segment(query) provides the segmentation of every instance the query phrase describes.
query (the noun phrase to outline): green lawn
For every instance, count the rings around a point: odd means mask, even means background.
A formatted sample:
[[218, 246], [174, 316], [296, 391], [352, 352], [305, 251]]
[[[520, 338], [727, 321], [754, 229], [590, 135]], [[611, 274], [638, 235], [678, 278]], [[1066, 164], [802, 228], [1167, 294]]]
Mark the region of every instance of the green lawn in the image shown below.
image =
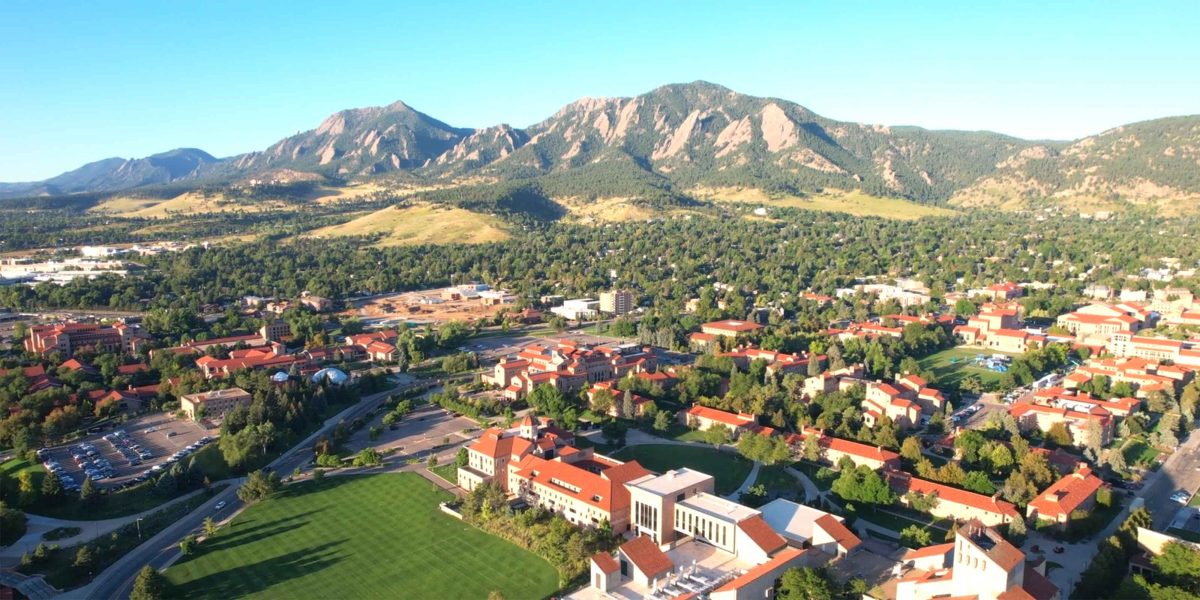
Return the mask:
[[767, 490], [768, 498], [782, 497], [792, 499], [796, 501], [803, 501], [805, 497], [803, 486], [798, 479], [785, 471], [785, 465], [762, 466], [755, 481], [755, 485], [763, 485]]
[[833, 482], [836, 478], [836, 474], [831, 478], [822, 478], [817, 475], [824, 467], [820, 465], [801, 460], [793, 464], [792, 467], [801, 472], [807, 475], [810, 480], [815, 484], [820, 491], [830, 491]]
[[0, 482], [4, 483], [0, 493], [0, 499], [11, 501], [16, 498], [19, 487], [19, 474], [26, 471], [31, 472], [34, 485], [40, 489], [41, 482], [46, 470], [38, 463], [16, 458], [0, 463]]
[[1121, 449], [1127, 465], [1135, 465], [1148, 468], [1155, 464], [1155, 459], [1161, 452], [1149, 445], [1140, 437], [1135, 437]]
[[457, 485], [457, 465], [452, 462], [448, 464], [440, 465], [427, 469], [431, 472], [443, 479], [453, 484]]
[[545, 598], [557, 590], [558, 573], [550, 564], [529, 552], [439, 512], [437, 504], [452, 497], [415, 473], [339, 476], [290, 485], [277, 498], [250, 507], [193, 554], [168, 569], [165, 574], [175, 587], [170, 596], [194, 598], [484, 598], [494, 589], [509, 598]]
[[977, 375], [986, 386], [1000, 381], [1004, 374], [974, 365], [972, 359], [978, 355], [990, 355], [998, 352], [980, 349], [950, 348], [925, 357], [919, 360], [920, 367], [924, 370], [930, 370], [935, 374], [939, 385], [957, 386], [962, 379], [969, 375]]
[[715, 491], [721, 495], [732, 493], [746, 480], [753, 466], [750, 461], [736, 453], [720, 451], [710, 447], [674, 445], [640, 445], [627, 447], [612, 455], [617, 460], [636, 460], [647, 469], [661, 473], [671, 469], [686, 467], [715, 476]]

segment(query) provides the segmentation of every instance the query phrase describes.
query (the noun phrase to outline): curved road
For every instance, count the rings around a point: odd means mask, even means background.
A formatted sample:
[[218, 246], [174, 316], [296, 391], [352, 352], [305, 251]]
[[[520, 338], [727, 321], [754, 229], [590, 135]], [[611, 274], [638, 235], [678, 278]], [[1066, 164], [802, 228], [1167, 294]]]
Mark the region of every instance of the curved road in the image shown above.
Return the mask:
[[[64, 593], [61, 598], [93, 599], [97, 598], [118, 599], [127, 598], [138, 573], [147, 564], [159, 570], [175, 559], [180, 541], [189, 534], [201, 532], [204, 519], [210, 516], [225, 517], [235, 513], [244, 506], [235, 494], [243, 479], [229, 480], [231, 485], [194, 511], [139, 546], [105, 570], [89, 585]], [[267, 467], [285, 476], [308, 462], [310, 457], [307, 449], [322, 435], [327, 433], [342, 420], [350, 421], [374, 409], [386, 396], [418, 385], [414, 384], [394, 388], [365, 397], [359, 402], [327, 420], [320, 429], [270, 463]], [[215, 505], [223, 500], [228, 504], [218, 514], [213, 512]]]

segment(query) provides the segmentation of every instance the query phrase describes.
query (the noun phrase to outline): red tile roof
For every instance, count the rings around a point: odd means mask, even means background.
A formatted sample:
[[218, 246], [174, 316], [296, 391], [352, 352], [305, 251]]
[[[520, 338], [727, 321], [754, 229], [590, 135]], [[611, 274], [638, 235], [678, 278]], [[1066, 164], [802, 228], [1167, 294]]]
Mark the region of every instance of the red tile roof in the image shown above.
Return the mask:
[[1021, 518], [1014, 505], [995, 496], [988, 496], [915, 477], [903, 472], [892, 471], [887, 474], [888, 483], [900, 496], [910, 492], [925, 494], [936, 494], [940, 502], [945, 502], [967, 506], [995, 514], [1015, 518]]
[[714, 421], [720, 422], [734, 428], [749, 425], [755, 422], [753, 416], [740, 414], [736, 414], [712, 408], [699, 405], [694, 405], [686, 411], [687, 415]]
[[787, 546], [787, 541], [770, 527], [760, 513], [737, 523], [737, 527], [742, 531], [764, 552], [769, 555]]
[[599, 552], [591, 557], [592, 562], [596, 564], [604, 573], [609, 574], [616, 573], [619, 569], [619, 565], [614, 557], [605, 552]]
[[712, 593], [720, 593], [738, 590], [754, 582], [800, 556], [804, 551], [793, 548], [789, 548], [776, 555], [769, 561], [755, 567], [719, 588]]
[[814, 525], [820, 528], [833, 538], [837, 544], [849, 552], [861, 544], [861, 539], [848, 529], [843, 522], [831, 515], [826, 514], [814, 521]]
[[1092, 474], [1091, 468], [1083, 467], [1075, 472], [1067, 475], [1057, 481], [1047, 489], [1029, 502], [1029, 506], [1037, 512], [1038, 516], [1053, 519], [1057, 519], [1069, 516], [1096, 493], [1103, 483], [1100, 479]]
[[932, 557], [946, 554], [953, 551], [955, 547], [955, 543], [951, 542], [950, 543], [928, 546], [916, 549], [911, 549], [905, 552], [904, 559], [909, 560]]
[[674, 565], [670, 558], [655, 544], [651, 538], [646, 536], [640, 536], [620, 546], [619, 550], [626, 555], [633, 564], [648, 578], [653, 578], [672, 569]]

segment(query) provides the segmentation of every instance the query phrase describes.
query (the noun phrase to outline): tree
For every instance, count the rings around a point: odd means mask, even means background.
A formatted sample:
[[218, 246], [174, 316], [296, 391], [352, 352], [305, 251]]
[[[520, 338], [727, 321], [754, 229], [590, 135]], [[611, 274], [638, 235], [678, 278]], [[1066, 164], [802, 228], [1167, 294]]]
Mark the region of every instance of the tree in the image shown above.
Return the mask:
[[1064, 423], [1059, 422], [1054, 424], [1046, 431], [1045, 438], [1046, 442], [1058, 447], [1069, 447], [1072, 443], [1072, 438]]
[[239, 499], [248, 504], [269, 498], [280, 488], [281, 484], [278, 474], [273, 472], [265, 474], [260, 469], [249, 474], [247, 480], [238, 490], [237, 494]]
[[455, 458], [455, 463], [456, 467], [461, 468], [466, 467], [469, 462], [469, 453], [466, 448], [460, 448], [457, 452]]
[[895, 493], [891, 489], [883, 480], [877, 472], [865, 465], [860, 465], [853, 468], [843, 469], [832, 485], [832, 491], [842, 498], [847, 501], [887, 506], [894, 503], [896, 499]]
[[80, 489], [80, 498], [82, 503], [86, 506], [94, 506], [99, 503], [101, 497], [95, 484], [90, 477], [86, 477]]
[[188, 535], [180, 541], [179, 545], [180, 553], [185, 556], [190, 555], [196, 543], [196, 537], [193, 535]]
[[20, 472], [18, 476], [18, 499], [17, 504], [24, 509], [34, 505], [38, 501], [39, 488], [34, 485], [32, 471], [26, 470]]
[[704, 441], [718, 447], [730, 442], [732, 438], [730, 430], [726, 426], [719, 423], [713, 423], [708, 429], [704, 431]]
[[902, 544], [911, 548], [920, 548], [928, 546], [933, 542], [929, 531], [915, 524], [907, 527], [900, 532], [900, 540]]
[[77, 551], [72, 566], [82, 571], [90, 571], [94, 565], [94, 556], [89, 544], [83, 544]]
[[205, 518], [203, 525], [203, 530], [206, 536], [210, 537], [215, 534], [217, 530], [217, 526], [214, 520], [211, 516]]
[[431, 468], [438, 466], [438, 460], [436, 455], [431, 453], [427, 459], [427, 468]]
[[965, 489], [989, 496], [995, 493], [995, 487], [983, 471], [971, 471], [966, 474], [961, 485]]
[[1200, 551], [1179, 542], [1170, 542], [1163, 548], [1163, 552], [1151, 560], [1168, 583], [1194, 594], [1200, 594]]
[[832, 600], [834, 596], [828, 582], [817, 570], [806, 567], [787, 569], [780, 579], [776, 597], [782, 600]]
[[803, 445], [803, 453], [805, 460], [814, 463], [819, 462], [821, 455], [821, 451], [819, 438], [816, 434], [810, 433], [804, 437]]
[[[378, 452], [373, 448], [364, 448], [355, 458], [352, 465], [361, 467], [368, 466], [377, 466], [382, 464], [382, 460]], [[430, 458], [436, 458], [431, 453]]]
[[667, 431], [670, 427], [671, 419], [671, 414], [664, 410], [656, 413], [654, 418], [653, 427], [656, 431], [663, 432]]
[[625, 443], [625, 436], [627, 431], [627, 427], [625, 423], [616, 420], [612, 420], [604, 424], [601, 429], [601, 434], [610, 445], [623, 446]]
[[1014, 464], [1014, 458], [1012, 453], [1006, 445], [997, 442], [993, 448], [989, 457], [993, 472], [999, 473], [1008, 469]]
[[633, 398], [632, 391], [627, 389], [624, 393], [621, 405], [621, 418], [632, 419], [636, 417], [636, 410]]
[[902, 458], [914, 464], [919, 461], [922, 457], [923, 448], [919, 439], [915, 436], [910, 436], [904, 440], [899, 451]]
[[139, 572], [129, 596], [129, 600], [161, 600], [166, 597], [167, 589], [167, 580], [155, 569], [146, 564]]

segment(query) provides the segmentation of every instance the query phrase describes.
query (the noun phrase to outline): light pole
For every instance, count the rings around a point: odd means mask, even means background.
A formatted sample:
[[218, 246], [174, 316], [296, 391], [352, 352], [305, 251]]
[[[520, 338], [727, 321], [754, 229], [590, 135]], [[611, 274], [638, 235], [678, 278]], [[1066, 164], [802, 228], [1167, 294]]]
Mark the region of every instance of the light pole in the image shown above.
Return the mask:
[[140, 541], [142, 538], [142, 534], [140, 528], [140, 523], [143, 518], [137, 518], [136, 521], [139, 539]]

